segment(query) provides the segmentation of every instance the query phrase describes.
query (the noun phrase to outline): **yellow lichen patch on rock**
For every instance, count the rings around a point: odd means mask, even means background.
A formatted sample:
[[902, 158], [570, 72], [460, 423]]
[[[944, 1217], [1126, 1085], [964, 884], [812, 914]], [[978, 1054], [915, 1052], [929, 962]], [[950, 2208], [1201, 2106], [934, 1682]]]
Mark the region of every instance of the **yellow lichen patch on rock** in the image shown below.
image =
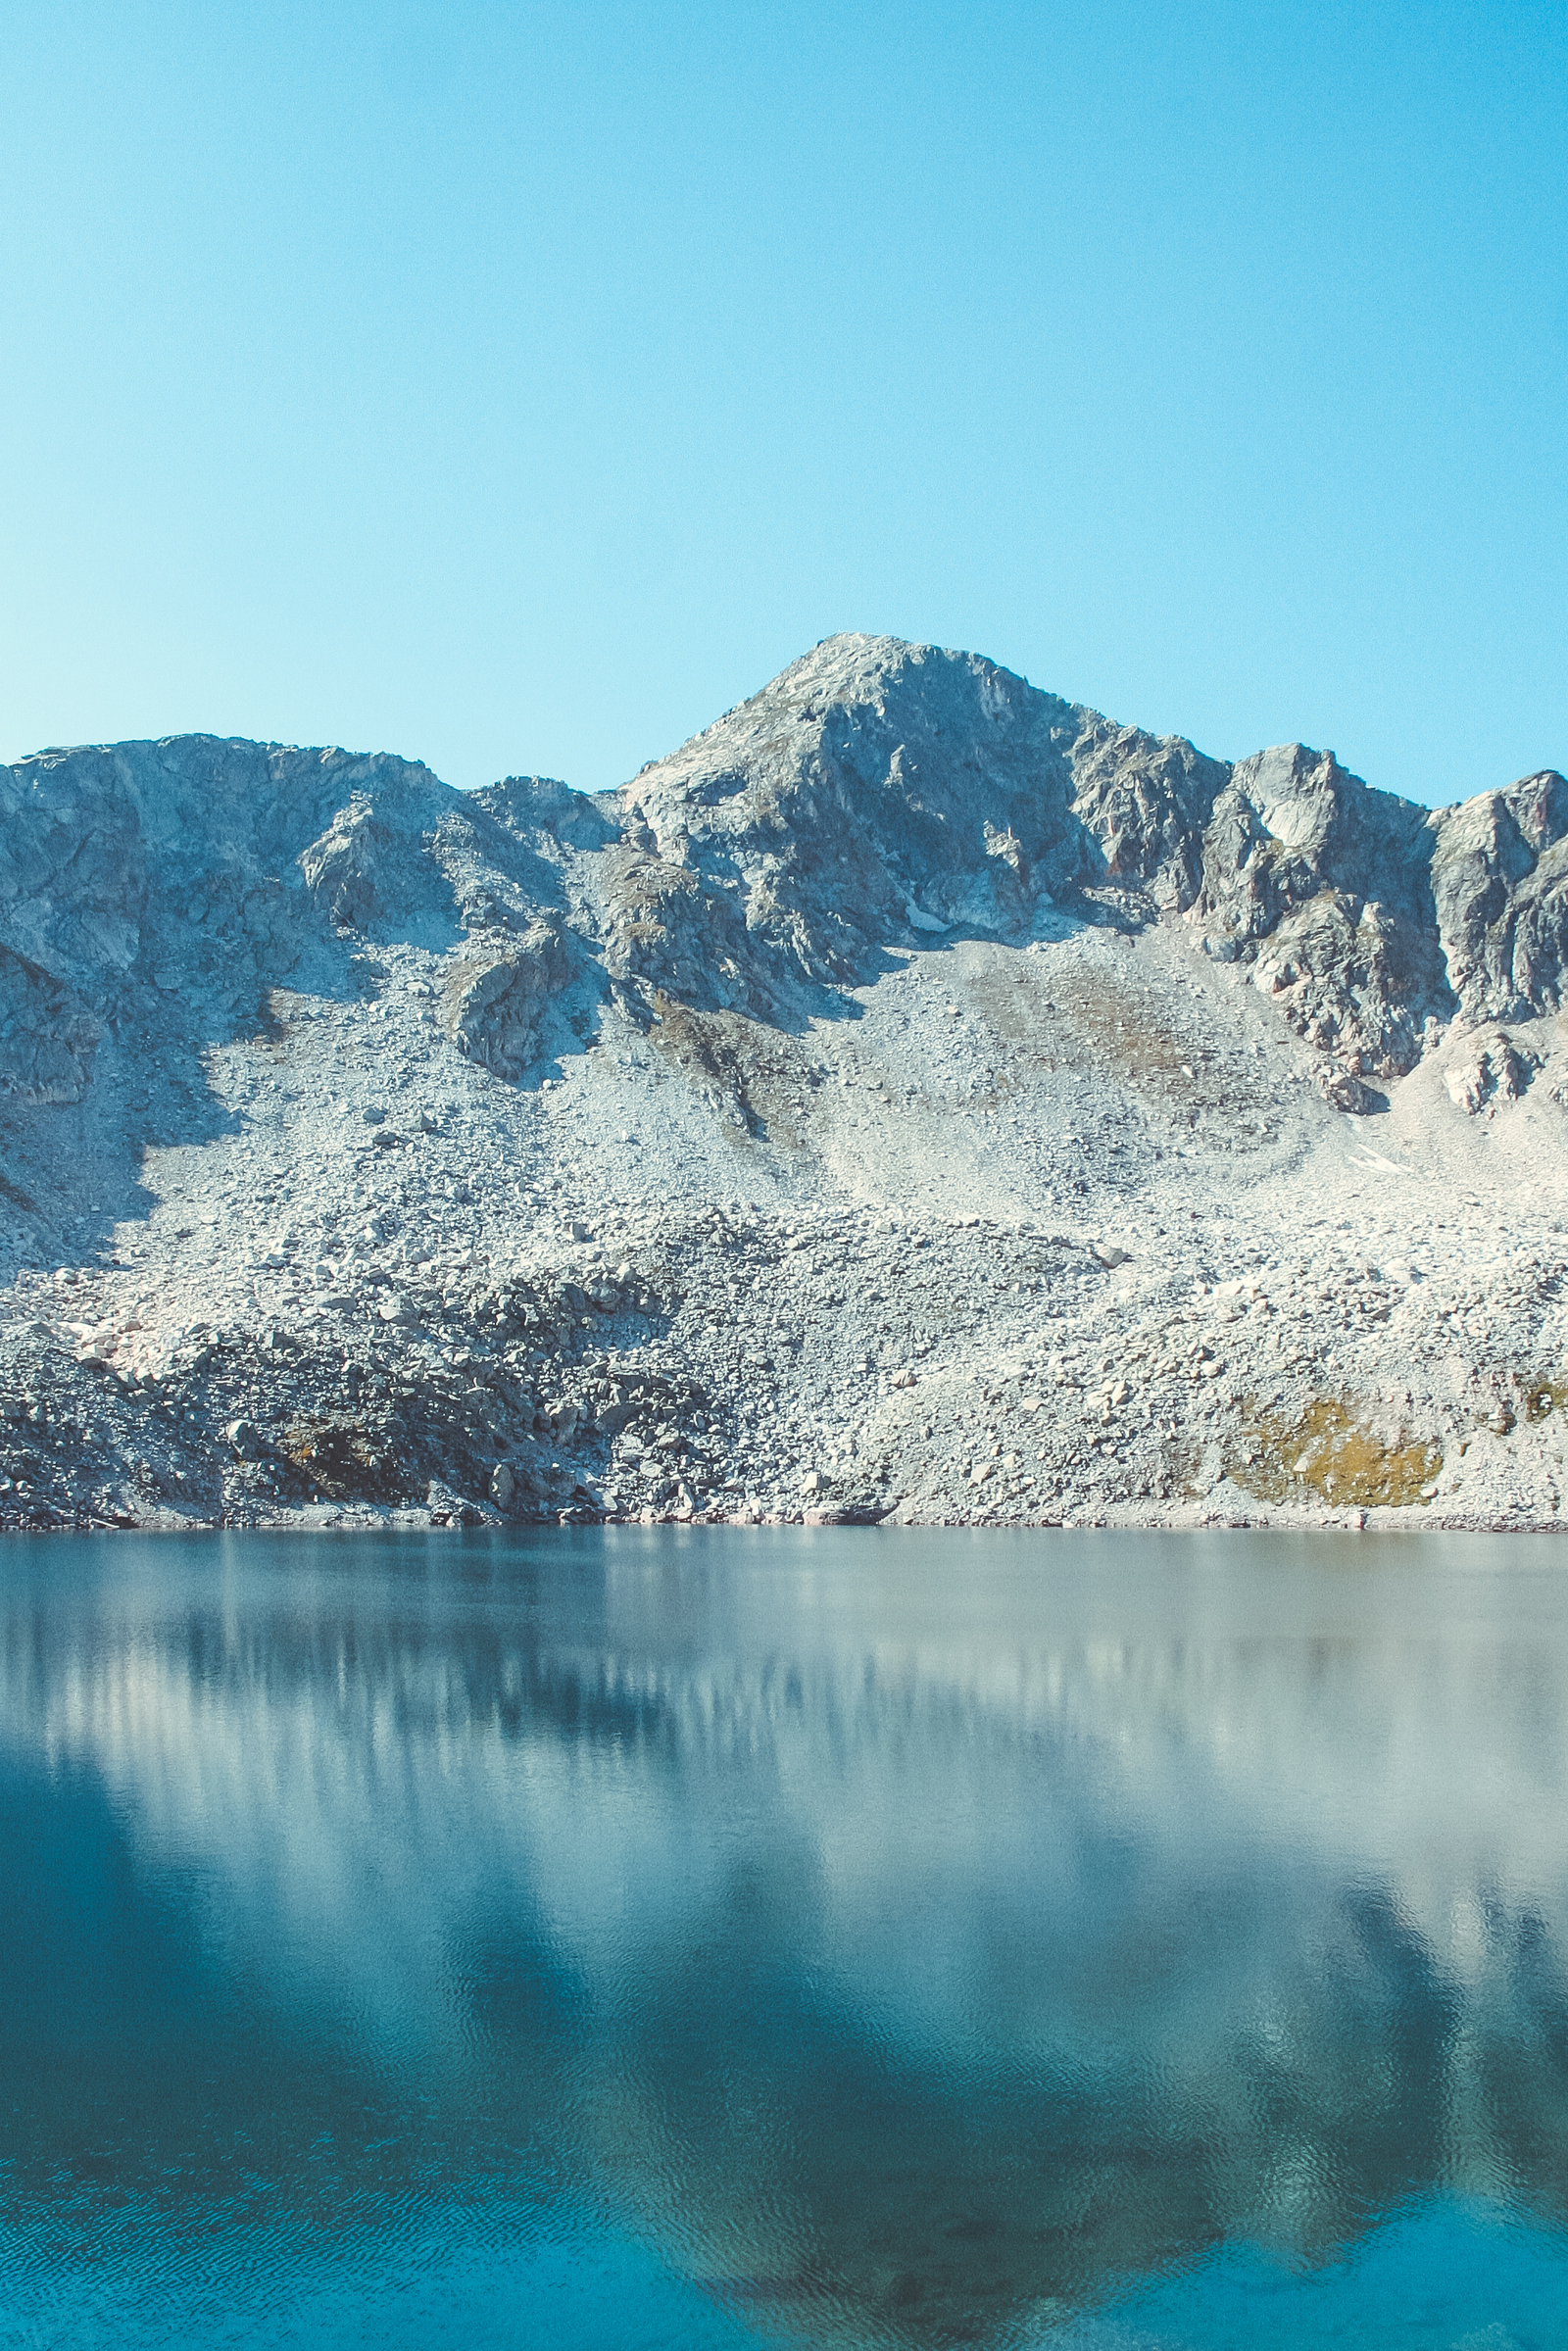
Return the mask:
[[1551, 1377], [1520, 1377], [1518, 1385], [1525, 1398], [1525, 1418], [1531, 1422], [1539, 1422], [1547, 1418], [1553, 1410], [1562, 1410], [1568, 1402], [1568, 1383]]
[[1399, 1429], [1384, 1434], [1366, 1409], [1351, 1407], [1333, 1397], [1318, 1397], [1296, 1417], [1279, 1410], [1249, 1419], [1227, 1452], [1226, 1473], [1257, 1499], [1278, 1503], [1328, 1503], [1335, 1506], [1407, 1506], [1418, 1503], [1443, 1465], [1442, 1445]]

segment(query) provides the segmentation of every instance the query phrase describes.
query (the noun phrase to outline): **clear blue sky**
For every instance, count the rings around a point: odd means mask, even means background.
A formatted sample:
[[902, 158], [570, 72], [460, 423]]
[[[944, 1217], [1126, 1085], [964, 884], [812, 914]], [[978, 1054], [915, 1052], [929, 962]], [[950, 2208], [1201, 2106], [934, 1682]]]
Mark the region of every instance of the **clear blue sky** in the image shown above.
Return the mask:
[[622, 780], [835, 628], [884, 630], [987, 652], [1043, 685], [1230, 757], [1298, 735], [1386, 786], [1441, 802], [1568, 759], [1568, 30], [1562, 0], [1426, 4], [809, 5], [360, 0], [11, 0], [0, 12], [0, 750], [196, 728], [405, 751], [461, 785], [535, 768], [594, 789]]

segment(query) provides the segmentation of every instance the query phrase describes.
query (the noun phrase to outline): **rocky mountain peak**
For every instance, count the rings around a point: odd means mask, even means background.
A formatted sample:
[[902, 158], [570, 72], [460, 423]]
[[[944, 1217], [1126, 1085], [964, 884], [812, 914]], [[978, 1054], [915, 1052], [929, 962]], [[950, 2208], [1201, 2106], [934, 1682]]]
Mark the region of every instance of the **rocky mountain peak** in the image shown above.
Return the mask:
[[264, 986], [333, 957], [335, 941], [402, 938], [465, 956], [464, 1011], [453, 1030], [485, 1051], [476, 1004], [511, 1004], [499, 1065], [515, 1072], [549, 992], [584, 969], [644, 999], [797, 1025], [818, 996], [873, 977], [888, 950], [980, 936], [1020, 946], [1075, 922], [1137, 927], [1184, 916], [1213, 960], [1238, 966], [1323, 1059], [1323, 1085], [1340, 1107], [1369, 1109], [1449, 1022], [1514, 1018], [1555, 1008], [1561, 994], [1568, 859], [1568, 783], [1551, 769], [1437, 813], [1369, 787], [1328, 753], [1287, 744], [1230, 764], [1061, 699], [980, 656], [884, 637], [844, 633], [824, 640], [750, 698], [612, 794], [590, 799], [558, 780], [523, 774], [465, 796], [404, 759], [198, 736], [43, 752], [0, 773], [0, 914], [11, 1088], [58, 1093], [85, 1079], [98, 1027], [184, 1006], [198, 1026], [239, 1017]]
[[1082, 857], [1070, 805], [1070, 750], [1083, 714], [984, 659], [882, 638], [843, 636], [828, 639], [750, 699], [626, 787], [627, 835], [639, 860], [625, 874], [626, 910], [616, 945], [622, 969], [655, 977], [662, 927], [689, 967], [688, 934], [709, 924], [723, 942], [716, 997], [764, 1010], [794, 981], [839, 984], [863, 970], [868, 954], [893, 937], [963, 926], [1025, 936], [1040, 895], [1070, 880]]

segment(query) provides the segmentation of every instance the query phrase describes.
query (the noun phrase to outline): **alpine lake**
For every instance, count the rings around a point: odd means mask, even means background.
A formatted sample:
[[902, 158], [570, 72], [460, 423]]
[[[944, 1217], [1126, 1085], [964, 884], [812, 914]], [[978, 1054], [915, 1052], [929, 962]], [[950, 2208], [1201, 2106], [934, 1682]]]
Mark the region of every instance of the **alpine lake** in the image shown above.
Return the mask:
[[4, 1547], [0, 1617], [0, 2347], [333, 2346], [335, 2351], [1036, 2345], [1086, 2351], [1560, 2350], [1568, 2335], [1568, 1555], [1552, 1539], [630, 1528], [526, 1534], [14, 1538]]

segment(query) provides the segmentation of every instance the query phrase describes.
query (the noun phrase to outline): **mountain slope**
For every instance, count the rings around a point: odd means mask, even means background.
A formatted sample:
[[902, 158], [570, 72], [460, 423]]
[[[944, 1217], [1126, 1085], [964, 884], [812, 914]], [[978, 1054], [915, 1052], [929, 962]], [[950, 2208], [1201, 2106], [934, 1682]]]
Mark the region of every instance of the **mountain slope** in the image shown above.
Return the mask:
[[1437, 812], [1378, 792], [1301, 745], [1228, 764], [1062, 701], [978, 657], [853, 635], [831, 639], [613, 796], [523, 776], [464, 796], [404, 759], [196, 737], [44, 753], [0, 772], [0, 1399], [6, 1522], [317, 1510], [829, 1512], [964, 1518], [1391, 1507], [1547, 1519], [1556, 1512], [1561, 1039], [1568, 783], [1551, 771]]

